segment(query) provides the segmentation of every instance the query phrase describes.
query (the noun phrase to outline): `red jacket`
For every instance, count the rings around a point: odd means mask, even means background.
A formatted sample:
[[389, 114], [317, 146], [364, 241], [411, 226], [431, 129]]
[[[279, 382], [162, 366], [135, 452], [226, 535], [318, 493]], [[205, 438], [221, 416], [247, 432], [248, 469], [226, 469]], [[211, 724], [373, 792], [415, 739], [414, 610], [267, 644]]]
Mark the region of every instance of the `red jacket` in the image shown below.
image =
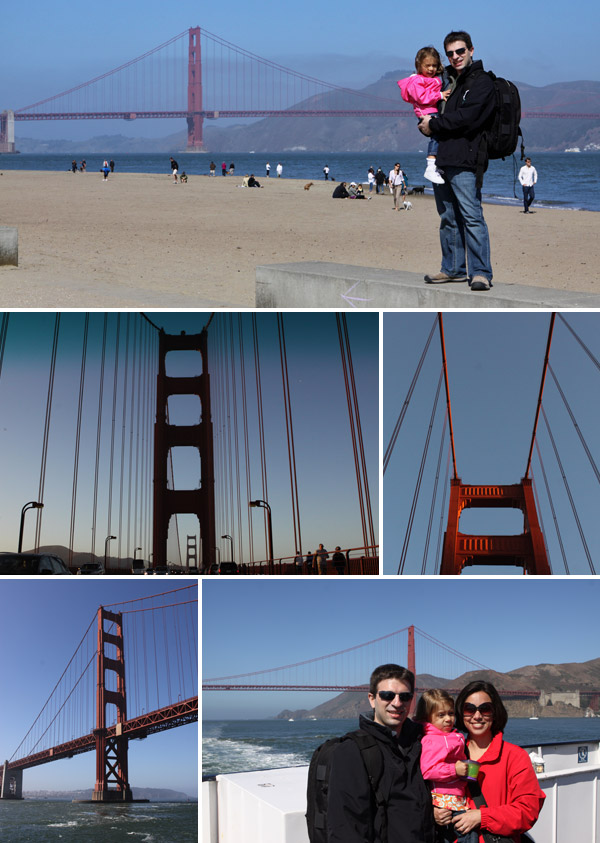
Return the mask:
[[[540, 788], [529, 757], [524, 749], [504, 741], [502, 733], [498, 733], [484, 754], [479, 760], [481, 765], [478, 780], [487, 805], [481, 808], [481, 830], [505, 836], [517, 835], [513, 838], [517, 843], [520, 839], [519, 834], [532, 828], [537, 819], [546, 796]], [[471, 798], [468, 798], [469, 807], [476, 808]], [[482, 835], [479, 843], [484, 843]]]

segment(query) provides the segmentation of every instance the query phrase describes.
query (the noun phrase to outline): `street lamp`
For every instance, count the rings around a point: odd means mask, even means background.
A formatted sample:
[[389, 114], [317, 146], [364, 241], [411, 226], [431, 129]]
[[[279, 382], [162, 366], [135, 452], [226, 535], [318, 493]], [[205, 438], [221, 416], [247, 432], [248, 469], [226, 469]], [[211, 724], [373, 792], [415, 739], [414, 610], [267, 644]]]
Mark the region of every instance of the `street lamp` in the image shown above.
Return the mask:
[[134, 549], [134, 561], [136, 561], [136, 555], [138, 550], [141, 551], [142, 549], [142, 547], [138, 547]]
[[39, 509], [43, 508], [44, 504], [39, 502], [34, 501], [30, 501], [24, 505], [21, 512], [20, 525], [18, 545], [18, 553], [22, 553], [25, 514], [27, 510], [32, 509]]
[[104, 571], [106, 574], [107, 565], [107, 561], [108, 543], [112, 540], [116, 539], [117, 537], [113, 535], [110, 535], [106, 537], [105, 541], [104, 564]]
[[273, 565], [273, 545], [272, 522], [271, 509], [269, 503], [263, 500], [249, 501], [249, 507], [259, 507], [267, 509], [268, 538], [269, 544], [269, 564]]
[[[235, 560], [234, 561], [233, 541], [232, 537], [229, 535], [222, 535], [221, 538], [224, 539], [228, 539], [231, 543], [231, 561], [234, 562]], [[220, 559], [220, 554], [219, 557]]]

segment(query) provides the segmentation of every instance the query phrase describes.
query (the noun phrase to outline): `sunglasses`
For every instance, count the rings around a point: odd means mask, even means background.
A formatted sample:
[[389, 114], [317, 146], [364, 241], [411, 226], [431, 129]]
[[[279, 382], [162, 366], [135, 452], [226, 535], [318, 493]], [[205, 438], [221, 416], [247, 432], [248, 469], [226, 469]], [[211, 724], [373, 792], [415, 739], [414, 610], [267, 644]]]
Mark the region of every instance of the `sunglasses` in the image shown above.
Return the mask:
[[455, 50], [452, 50], [446, 51], [446, 56], [451, 59], [453, 55], [461, 56], [464, 55], [468, 48], [464, 47], [463, 48], [459, 48]]
[[463, 707], [463, 716], [467, 716], [471, 717], [475, 715], [476, 712], [480, 712], [482, 716], [488, 716], [493, 715], [494, 711], [493, 705], [489, 702], [486, 702], [478, 706], [470, 703], [465, 703]]
[[391, 691], [378, 691], [378, 694], [381, 699], [386, 702], [392, 702], [397, 695], [399, 697], [400, 701], [405, 703], [411, 701], [413, 698], [413, 693], [406, 692], [398, 693]]

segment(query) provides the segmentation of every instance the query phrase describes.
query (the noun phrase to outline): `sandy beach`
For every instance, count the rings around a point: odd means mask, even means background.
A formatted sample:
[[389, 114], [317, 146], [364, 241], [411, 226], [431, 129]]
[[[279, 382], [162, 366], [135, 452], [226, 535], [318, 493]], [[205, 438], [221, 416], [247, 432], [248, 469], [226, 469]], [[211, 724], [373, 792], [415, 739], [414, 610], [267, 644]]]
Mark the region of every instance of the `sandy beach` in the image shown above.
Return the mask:
[[[391, 195], [372, 195], [372, 201], [332, 200], [333, 183], [321, 181], [305, 192], [303, 180], [261, 179], [264, 189], [241, 188], [241, 177], [192, 176], [187, 184], [173, 185], [171, 175], [112, 174], [105, 184], [100, 173], [4, 171], [0, 179], [2, 224], [19, 228], [19, 267], [0, 267], [0, 297], [3, 308], [192, 308], [215, 302], [234, 307], [253, 307], [256, 265], [315, 260], [424, 273], [440, 270], [438, 219], [432, 197], [412, 197], [413, 211], [393, 212]], [[495, 286], [509, 282], [583, 292], [600, 292], [600, 215], [592, 212], [540, 209], [527, 218], [516, 207], [485, 205], [485, 215], [490, 231]]]

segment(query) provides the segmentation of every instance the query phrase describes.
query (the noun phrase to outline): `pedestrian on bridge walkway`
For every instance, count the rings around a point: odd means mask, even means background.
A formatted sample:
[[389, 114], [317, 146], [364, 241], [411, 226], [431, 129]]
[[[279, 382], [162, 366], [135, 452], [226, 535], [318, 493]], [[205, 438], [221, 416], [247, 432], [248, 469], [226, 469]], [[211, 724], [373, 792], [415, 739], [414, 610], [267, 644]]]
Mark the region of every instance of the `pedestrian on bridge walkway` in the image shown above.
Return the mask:
[[323, 544], [321, 542], [318, 549], [315, 553], [316, 558], [317, 562], [317, 569], [319, 575], [323, 575], [327, 573], [327, 560], [329, 557], [329, 555]]

